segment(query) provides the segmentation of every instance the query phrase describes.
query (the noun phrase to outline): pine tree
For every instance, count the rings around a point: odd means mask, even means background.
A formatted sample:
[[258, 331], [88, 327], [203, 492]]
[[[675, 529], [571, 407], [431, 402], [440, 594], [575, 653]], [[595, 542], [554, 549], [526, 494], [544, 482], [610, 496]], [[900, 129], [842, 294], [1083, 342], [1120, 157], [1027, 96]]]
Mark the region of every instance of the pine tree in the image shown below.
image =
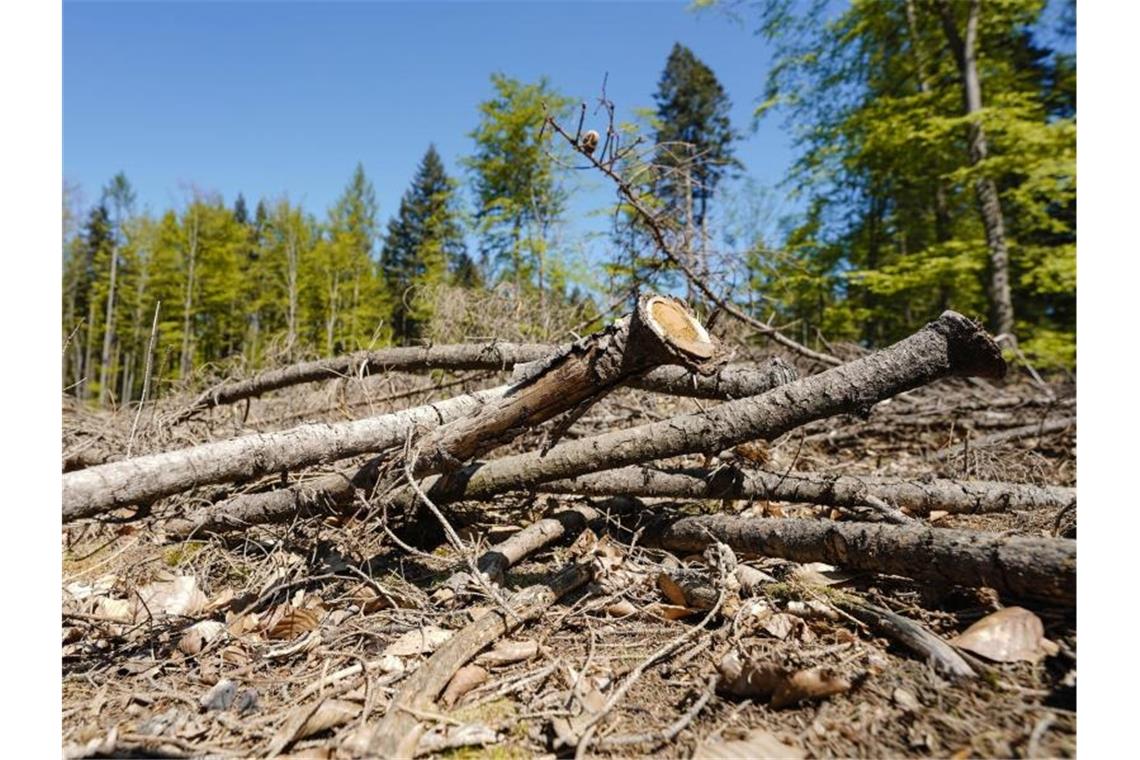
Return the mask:
[[729, 120], [730, 101], [712, 70], [686, 46], [676, 42], [669, 55], [655, 95], [656, 159], [658, 174], [654, 195], [665, 204], [674, 218], [685, 220], [687, 229], [685, 250], [701, 275], [707, 276], [707, 219], [710, 202], [720, 181], [740, 163], [733, 157], [733, 143], [736, 137]]
[[[381, 264], [393, 309], [391, 321], [396, 342], [405, 344], [420, 336], [422, 324], [431, 317], [429, 296], [433, 288], [445, 282], [449, 271], [462, 270], [469, 265], [458, 212], [455, 206], [455, 182], [447, 176], [444, 166], [434, 146], [430, 145], [421, 161], [411, 186], [402, 198], [398, 212], [389, 222], [381, 254]], [[463, 271], [461, 275], [470, 279], [470, 272]]]
[[76, 398], [84, 400], [88, 399], [93, 371], [93, 342], [98, 332], [96, 328], [98, 301], [94, 288], [97, 278], [96, 265], [110, 259], [114, 245], [110, 213], [105, 203], [101, 202], [91, 209], [80, 233], [69, 247], [69, 255], [64, 271], [65, 313], [70, 313], [71, 319], [63, 326], [68, 335], [79, 328], [72, 340], [74, 358], [72, 378]]

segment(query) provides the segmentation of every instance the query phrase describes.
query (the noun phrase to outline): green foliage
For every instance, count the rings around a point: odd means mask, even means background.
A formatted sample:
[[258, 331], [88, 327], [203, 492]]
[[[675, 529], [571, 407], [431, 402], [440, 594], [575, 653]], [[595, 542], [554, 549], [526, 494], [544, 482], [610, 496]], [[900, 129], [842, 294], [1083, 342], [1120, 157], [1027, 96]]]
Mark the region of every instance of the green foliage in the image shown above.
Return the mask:
[[816, 3], [799, 13], [788, 2], [770, 0], [761, 7], [760, 33], [776, 45], [778, 57], [768, 79], [764, 100], [785, 113], [801, 151], [791, 181], [809, 200], [813, 213], [791, 233], [787, 255], [767, 262], [766, 283], [790, 282], [771, 303], [786, 320], [803, 320], [834, 338], [854, 338], [877, 344], [903, 336], [947, 307], [976, 316], [987, 312], [988, 251], [973, 189], [979, 178], [993, 179], [999, 190], [1011, 260], [1012, 292], [1019, 338], [1056, 359], [1068, 355], [1075, 338], [1075, 67], [1072, 58], [1037, 48], [1029, 32], [1044, 4], [1031, 0], [981, 5], [978, 54], [985, 108], [977, 115], [988, 137], [989, 157], [977, 164], [970, 163], [960, 78], [934, 4], [918, 2], [858, 2], [831, 19], [827, 3]]
[[544, 290], [545, 266], [551, 232], [565, 211], [566, 195], [555, 157], [563, 149], [551, 140], [549, 131], [540, 137], [545, 116], [565, 117], [572, 102], [554, 90], [545, 78], [531, 85], [500, 74], [490, 77], [496, 96], [479, 104], [480, 123], [470, 136], [475, 140], [475, 152], [463, 162], [470, 172], [476, 204], [475, 218], [481, 238], [481, 252], [498, 279], [512, 281], [519, 293], [535, 284]]
[[448, 281], [450, 274], [472, 284], [479, 279], [473, 263], [467, 255], [456, 198], [456, 182], [448, 177], [434, 145], [430, 145], [419, 166], [411, 186], [402, 198], [398, 212], [389, 222], [381, 254], [381, 263], [390, 299], [393, 305], [391, 321], [396, 342], [405, 344], [422, 337], [422, 326], [432, 315], [430, 291]]

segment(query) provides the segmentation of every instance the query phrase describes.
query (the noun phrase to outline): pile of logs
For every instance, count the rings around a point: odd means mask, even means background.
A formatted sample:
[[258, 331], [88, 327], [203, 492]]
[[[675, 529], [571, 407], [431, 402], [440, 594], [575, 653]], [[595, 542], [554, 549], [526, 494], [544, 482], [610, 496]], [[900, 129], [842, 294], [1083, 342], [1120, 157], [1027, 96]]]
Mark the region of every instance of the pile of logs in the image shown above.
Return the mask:
[[[644, 515], [641, 544], [682, 553], [700, 552], [719, 541], [740, 555], [824, 562], [859, 571], [903, 576], [936, 586], [987, 587], [1004, 597], [1073, 608], [1076, 600], [1076, 542], [1070, 539], [935, 528], [922, 518], [932, 512], [972, 514], [1029, 509], [1072, 509], [1074, 489], [974, 480], [908, 480], [788, 471], [770, 472], [735, 460], [725, 452], [841, 414], [867, 416], [877, 403], [947, 377], [1001, 378], [1007, 370], [999, 348], [978, 325], [952, 310], [890, 347], [805, 377], [777, 358], [760, 365], [732, 366], [727, 352], [681, 301], [653, 295], [641, 297], [634, 311], [598, 332], [564, 346], [503, 344], [392, 349], [288, 367], [210, 389], [178, 416], [183, 419], [298, 383], [398, 369], [514, 370], [509, 384], [379, 416], [238, 437], [73, 469], [63, 475], [63, 522], [96, 519], [134, 507], [138, 516], [173, 496], [205, 486], [248, 482], [280, 474], [276, 485], [225, 496], [214, 503], [163, 515], [162, 532], [173, 541], [248, 530], [255, 525], [376, 508], [376, 520], [428, 512], [452, 535], [448, 504], [486, 502], [516, 491], [621, 498], [639, 508], [633, 497], [685, 500], [767, 500], [859, 509], [865, 521], [685, 514], [675, 510]], [[416, 710], [429, 712], [451, 675], [492, 639], [539, 615], [558, 598], [590, 580], [589, 565], [571, 564], [542, 582], [513, 595], [455, 637], [407, 681], [390, 710], [368, 746], [368, 752], [402, 757], [416, 746]], [[586, 437], [565, 435], [590, 407], [619, 386], [721, 401], [698, 411]], [[543, 519], [468, 564], [488, 589], [524, 554], [598, 518], [597, 509], [584, 505]], [[952, 673], [970, 673], [968, 665], [938, 653], [947, 648], [935, 638], [930, 647], [895, 614], [863, 604], [849, 610], [862, 620], [869, 616]], [[521, 453], [487, 457], [546, 422], [544, 440]], [[664, 467], [661, 460], [702, 454], [704, 467]], [[291, 481], [287, 475], [318, 466], [327, 474]]]

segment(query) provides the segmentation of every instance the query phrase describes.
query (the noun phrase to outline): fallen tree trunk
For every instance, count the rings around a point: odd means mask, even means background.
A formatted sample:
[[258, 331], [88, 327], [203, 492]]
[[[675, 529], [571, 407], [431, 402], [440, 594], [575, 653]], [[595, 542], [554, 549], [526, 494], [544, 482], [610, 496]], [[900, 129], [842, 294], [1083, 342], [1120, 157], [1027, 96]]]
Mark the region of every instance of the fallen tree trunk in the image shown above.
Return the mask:
[[[104, 464], [96, 463], [64, 476], [63, 521], [87, 517], [124, 506], [144, 503], [202, 485], [249, 480], [260, 476], [380, 451], [403, 443], [412, 429], [423, 430], [455, 420], [478, 410], [487, 401], [505, 394], [507, 385], [385, 415], [342, 423], [305, 425], [281, 432], [254, 435]], [[776, 357], [755, 369], [722, 368], [706, 376], [675, 366], [662, 366], [632, 381], [629, 385], [651, 391], [704, 398], [727, 398], [741, 392], [760, 393], [796, 378], [794, 370]]]
[[1000, 593], [1070, 607], [1076, 604], [1076, 542], [1072, 540], [1002, 535], [925, 527], [776, 518], [743, 518], [721, 515], [664, 519], [644, 532], [642, 540], [647, 545], [680, 552], [700, 552], [712, 541], [723, 541], [736, 552], [782, 558], [798, 562], [826, 562], [856, 570], [901, 575], [919, 580], [954, 585], [993, 588]]
[[1076, 501], [1076, 489], [989, 481], [963, 481], [936, 479], [929, 481], [830, 475], [796, 472], [743, 471], [737, 468], [667, 470], [634, 466], [541, 484], [537, 490], [549, 493], [569, 493], [593, 496], [625, 495], [647, 497], [710, 499], [755, 499], [845, 507], [875, 506], [867, 503], [868, 498], [880, 499], [897, 508], [905, 508], [913, 514], [925, 514], [937, 510], [958, 514], [992, 513], [1041, 508], [1062, 508]]
[[388, 758], [411, 758], [424, 729], [419, 719], [425, 714], [435, 713], [435, 702], [456, 671], [487, 645], [524, 623], [538, 618], [561, 597], [590, 580], [594, 573], [589, 562], [568, 566], [543, 584], [528, 587], [514, 594], [508, 603], [512, 613], [510, 617], [496, 609], [486, 612], [475, 621], [456, 633], [434, 652], [428, 660], [406, 679], [389, 703], [383, 719], [374, 728], [366, 741], [368, 756]]
[[[978, 325], [954, 312], [947, 312], [920, 331], [890, 347], [843, 366], [787, 384], [759, 396], [728, 402], [705, 412], [681, 416], [655, 423], [561, 444], [544, 453], [532, 452], [470, 466], [445, 476], [430, 477], [424, 482], [430, 498], [437, 502], [483, 497], [593, 472], [684, 454], [717, 452], [751, 440], [776, 437], [808, 421], [846, 412], [867, 411], [873, 404], [895, 394], [953, 374], [1001, 377], [1006, 369], [998, 348]], [[239, 497], [172, 527], [174, 535], [184, 536], [188, 530], [219, 530], [324, 510], [331, 505], [349, 503], [358, 489], [368, 493], [376, 484], [380, 464], [375, 459], [354, 473], [333, 475], [309, 484], [264, 494]], [[410, 508], [416, 498], [408, 487], [391, 497], [393, 502]]]
[[282, 471], [374, 452], [401, 444], [410, 432], [418, 428], [437, 426], [470, 413], [506, 392], [508, 385], [386, 415], [344, 423], [303, 425], [283, 432], [251, 435], [170, 452], [144, 456], [86, 468], [63, 475], [63, 521], [67, 522], [130, 505], [144, 503], [198, 486], [230, 481], [247, 480]]

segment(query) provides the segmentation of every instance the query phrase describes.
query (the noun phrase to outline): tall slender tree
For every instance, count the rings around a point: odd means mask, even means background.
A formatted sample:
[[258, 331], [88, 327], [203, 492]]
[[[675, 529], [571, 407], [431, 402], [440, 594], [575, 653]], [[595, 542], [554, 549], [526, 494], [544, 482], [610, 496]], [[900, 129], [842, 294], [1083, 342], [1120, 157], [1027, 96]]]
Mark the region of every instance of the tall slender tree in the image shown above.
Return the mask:
[[381, 254], [381, 262], [390, 299], [393, 305], [392, 322], [395, 340], [406, 343], [420, 336], [422, 323], [430, 317], [430, 290], [446, 280], [449, 271], [456, 271], [466, 266], [466, 248], [455, 196], [456, 183], [447, 175], [442, 161], [434, 145], [429, 145], [410, 187], [403, 196], [397, 213], [389, 222]]
[[672, 217], [685, 220], [686, 231], [684, 251], [700, 274], [707, 276], [707, 221], [709, 206], [718, 185], [730, 170], [741, 165], [734, 157], [733, 141], [737, 138], [729, 120], [730, 100], [712, 70], [686, 46], [675, 43], [669, 55], [655, 94], [656, 112], [655, 117], [657, 153], [655, 161], [659, 172], [653, 194], [667, 206]]
[[111, 356], [112, 348], [115, 342], [115, 306], [117, 277], [120, 251], [126, 242], [125, 222], [132, 212], [136, 195], [124, 173], [118, 172], [103, 190], [104, 198], [110, 202], [114, 215], [113, 245], [109, 257], [109, 281], [103, 330], [103, 344], [100, 364], [99, 405], [104, 406], [110, 392], [112, 364]]
[[481, 121], [471, 135], [475, 142], [475, 153], [463, 161], [471, 173], [476, 206], [475, 218], [482, 236], [480, 247], [485, 260], [492, 264], [500, 279], [513, 281], [517, 298], [537, 277], [537, 287], [541, 297], [546, 286], [546, 251], [551, 230], [565, 212], [566, 194], [554, 155], [556, 143], [540, 139], [545, 114], [564, 116], [572, 102], [553, 89], [546, 77], [530, 85], [496, 72], [491, 78], [495, 96], [479, 105]]

